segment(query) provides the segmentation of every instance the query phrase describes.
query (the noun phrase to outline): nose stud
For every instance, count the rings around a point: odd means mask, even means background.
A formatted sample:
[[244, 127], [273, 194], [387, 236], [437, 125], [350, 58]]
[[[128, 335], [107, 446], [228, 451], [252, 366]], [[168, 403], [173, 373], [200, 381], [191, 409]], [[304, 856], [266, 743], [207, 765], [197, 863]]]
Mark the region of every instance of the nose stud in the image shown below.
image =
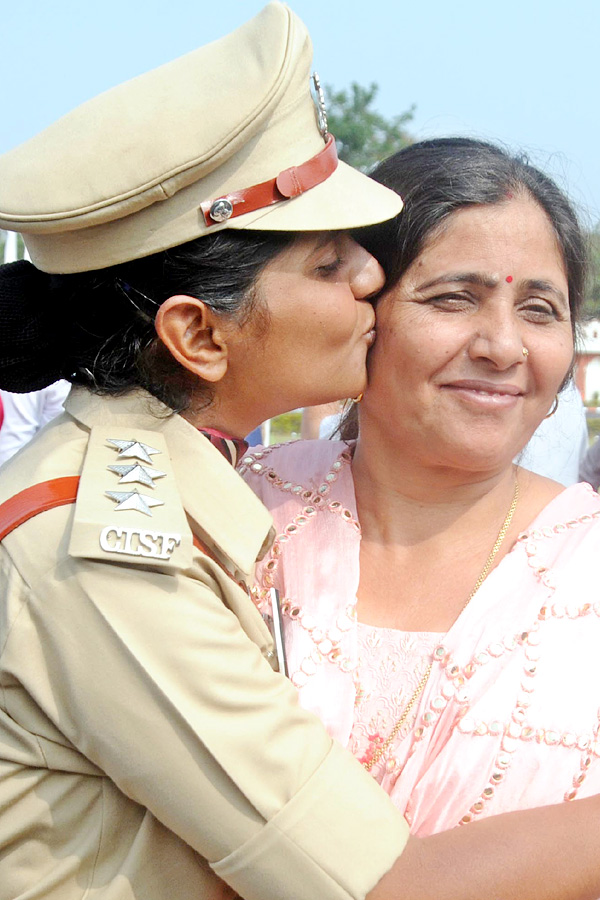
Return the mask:
[[529, 355], [529, 350], [525, 347], [522, 348], [522, 353], [525, 358], [527, 358]]

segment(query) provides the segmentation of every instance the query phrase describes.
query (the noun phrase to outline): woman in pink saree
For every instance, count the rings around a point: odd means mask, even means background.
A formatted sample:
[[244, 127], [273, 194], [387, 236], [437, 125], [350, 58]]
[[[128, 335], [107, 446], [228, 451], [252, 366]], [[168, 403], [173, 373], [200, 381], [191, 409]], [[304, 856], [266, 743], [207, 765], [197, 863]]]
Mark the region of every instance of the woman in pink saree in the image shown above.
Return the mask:
[[298, 443], [251, 452], [244, 460], [242, 472], [274, 516], [278, 536], [258, 575], [257, 601], [267, 610], [273, 587], [279, 591], [289, 672], [304, 705], [320, 715], [333, 737], [348, 745], [405, 814], [414, 834], [423, 836], [501, 812], [572, 800], [600, 792], [600, 690], [596, 649], [600, 643], [600, 603], [596, 589], [600, 551], [600, 497], [586, 484], [565, 489], [512, 463], [556, 401], [573, 363], [574, 333], [585, 285], [584, 243], [574, 212], [558, 188], [537, 170], [493, 146], [472, 140], [448, 139], [416, 144], [381, 164], [373, 177], [404, 195], [405, 212], [394, 222], [368, 229], [361, 239], [385, 267], [389, 280], [377, 307], [378, 337], [371, 354], [369, 386], [358, 409], [360, 439], [347, 421], [342, 441]]

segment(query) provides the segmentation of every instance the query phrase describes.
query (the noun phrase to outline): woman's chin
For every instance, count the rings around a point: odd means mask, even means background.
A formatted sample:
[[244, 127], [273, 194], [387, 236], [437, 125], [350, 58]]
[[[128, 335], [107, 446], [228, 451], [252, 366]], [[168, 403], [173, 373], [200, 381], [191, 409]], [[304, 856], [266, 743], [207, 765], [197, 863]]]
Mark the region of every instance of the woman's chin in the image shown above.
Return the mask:
[[493, 475], [510, 467], [514, 458], [520, 453], [523, 447], [523, 441], [502, 441], [496, 438], [491, 440], [444, 442], [437, 446], [430, 444], [427, 453], [425, 450], [422, 458], [424, 462], [428, 456], [430, 467], [435, 468]]

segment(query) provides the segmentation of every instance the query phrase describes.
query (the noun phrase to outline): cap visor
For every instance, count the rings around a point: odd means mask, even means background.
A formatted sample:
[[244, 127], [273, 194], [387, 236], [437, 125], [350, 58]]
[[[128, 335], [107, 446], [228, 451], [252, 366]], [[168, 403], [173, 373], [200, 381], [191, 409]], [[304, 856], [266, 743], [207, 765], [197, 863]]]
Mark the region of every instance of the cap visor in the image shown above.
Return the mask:
[[400, 212], [403, 204], [400, 196], [357, 170], [340, 161], [334, 173], [325, 181], [299, 196], [227, 221], [227, 228], [284, 231], [324, 231], [357, 228], [390, 219]]

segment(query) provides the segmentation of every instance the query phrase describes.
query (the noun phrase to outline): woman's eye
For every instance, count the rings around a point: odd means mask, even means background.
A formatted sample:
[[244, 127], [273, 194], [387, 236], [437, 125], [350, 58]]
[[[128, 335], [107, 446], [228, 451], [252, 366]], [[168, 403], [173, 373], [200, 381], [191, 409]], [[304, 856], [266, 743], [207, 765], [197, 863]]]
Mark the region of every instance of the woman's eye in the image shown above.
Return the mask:
[[472, 298], [464, 294], [454, 293], [445, 293], [447, 294], [437, 295], [427, 299], [425, 302], [438, 308], [451, 311], [471, 308], [474, 302]]
[[328, 262], [320, 264], [316, 269], [317, 273], [322, 276], [326, 276], [337, 273], [341, 267], [343, 260], [341, 256], [337, 255], [335, 258]]
[[523, 304], [521, 308], [524, 315], [532, 321], [537, 321], [541, 322], [555, 320], [563, 320], [557, 309], [550, 303], [544, 300], [532, 299]]

